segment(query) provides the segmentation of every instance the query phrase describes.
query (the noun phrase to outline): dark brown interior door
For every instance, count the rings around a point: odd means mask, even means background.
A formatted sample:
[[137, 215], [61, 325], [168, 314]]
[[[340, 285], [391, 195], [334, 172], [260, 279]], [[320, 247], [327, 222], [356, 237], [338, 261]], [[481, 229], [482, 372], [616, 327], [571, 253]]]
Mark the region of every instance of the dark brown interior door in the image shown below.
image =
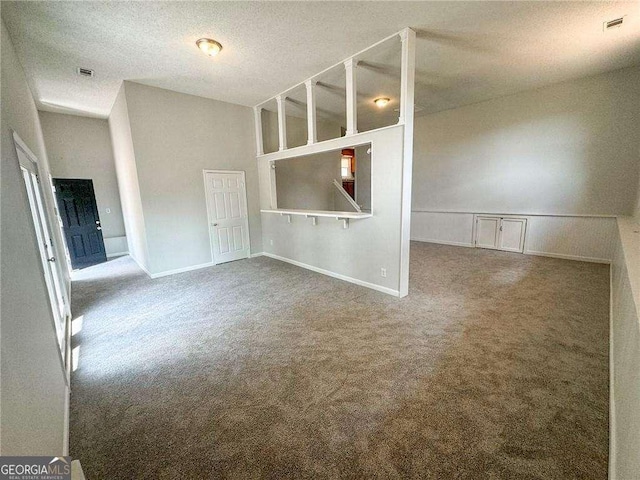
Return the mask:
[[59, 212], [62, 220], [65, 239], [73, 268], [78, 269], [107, 261], [101, 226], [93, 186], [92, 180], [80, 179], [53, 179]]

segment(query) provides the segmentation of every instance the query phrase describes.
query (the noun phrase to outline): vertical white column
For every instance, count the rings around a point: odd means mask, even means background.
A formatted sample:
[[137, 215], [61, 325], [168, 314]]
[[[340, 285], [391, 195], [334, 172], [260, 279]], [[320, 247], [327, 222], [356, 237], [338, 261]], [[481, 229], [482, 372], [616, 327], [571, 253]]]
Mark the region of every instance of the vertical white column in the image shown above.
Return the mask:
[[277, 209], [277, 201], [276, 178], [276, 168], [275, 163], [276, 162], [272, 161], [268, 163], [268, 168], [270, 196], [270, 201], [271, 209]]
[[285, 104], [286, 98], [280, 95], [276, 97], [278, 113], [279, 142], [279, 150], [282, 151], [287, 148], [286, 141], [286, 108]]
[[262, 127], [261, 115], [262, 109], [261, 107], [254, 107], [255, 136], [256, 138], [256, 151], [258, 156], [264, 154]]
[[346, 75], [346, 102], [347, 124], [347, 128], [346, 135], [352, 135], [357, 133], [357, 98], [356, 67], [355, 59], [352, 58], [344, 62]]
[[407, 119], [409, 112], [413, 119], [414, 107], [414, 92], [415, 70], [415, 32], [408, 28], [399, 33], [402, 42], [401, 63], [401, 90], [399, 116], [399, 124], [404, 123]]
[[317, 82], [316, 80], [308, 80], [305, 82], [307, 97], [307, 108], [308, 144], [309, 145], [317, 143], [317, 124], [316, 107], [315, 86]]
[[402, 178], [401, 232], [400, 283], [399, 287], [400, 297], [408, 295], [409, 279], [410, 230], [411, 216], [411, 203], [414, 119], [415, 58], [416, 36], [414, 31], [408, 28], [399, 33], [402, 41], [401, 76], [401, 94], [400, 123], [404, 123]]

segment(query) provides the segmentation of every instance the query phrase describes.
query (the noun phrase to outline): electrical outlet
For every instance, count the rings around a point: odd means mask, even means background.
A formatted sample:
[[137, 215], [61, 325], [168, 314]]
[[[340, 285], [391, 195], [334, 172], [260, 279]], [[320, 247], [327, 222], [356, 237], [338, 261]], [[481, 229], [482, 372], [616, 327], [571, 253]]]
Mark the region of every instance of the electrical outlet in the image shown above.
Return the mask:
[[270, 246], [274, 246], [272, 245], [274, 244], [272, 239], [270, 239], [269, 242], [270, 242]]
[[387, 273], [386, 268], [381, 268], [381, 277], [387, 278], [385, 277], [387, 277]]

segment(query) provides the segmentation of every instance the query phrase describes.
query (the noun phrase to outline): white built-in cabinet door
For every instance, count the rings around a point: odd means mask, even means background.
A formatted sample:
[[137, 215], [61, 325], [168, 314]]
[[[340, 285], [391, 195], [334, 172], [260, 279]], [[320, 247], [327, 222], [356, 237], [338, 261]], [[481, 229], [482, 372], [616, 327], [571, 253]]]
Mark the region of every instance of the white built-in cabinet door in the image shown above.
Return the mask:
[[501, 250], [517, 252], [523, 252], [526, 226], [526, 219], [516, 218], [511, 218], [503, 217], [501, 220], [501, 226], [499, 248]]
[[526, 218], [477, 215], [475, 227], [475, 246], [481, 248], [495, 249], [514, 252], [524, 252], [524, 246], [526, 227]]
[[476, 237], [475, 242], [476, 246], [481, 248], [498, 249], [499, 247], [499, 239], [500, 217], [494, 217], [476, 216]]

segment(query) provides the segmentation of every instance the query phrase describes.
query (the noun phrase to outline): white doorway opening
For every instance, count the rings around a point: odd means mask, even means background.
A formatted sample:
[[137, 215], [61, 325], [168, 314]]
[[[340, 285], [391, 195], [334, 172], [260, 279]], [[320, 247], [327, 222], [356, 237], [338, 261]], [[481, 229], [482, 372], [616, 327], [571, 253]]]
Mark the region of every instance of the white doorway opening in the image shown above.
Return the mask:
[[245, 174], [243, 171], [203, 170], [212, 256], [214, 265], [244, 258], [250, 258], [250, 237], [249, 232]]

